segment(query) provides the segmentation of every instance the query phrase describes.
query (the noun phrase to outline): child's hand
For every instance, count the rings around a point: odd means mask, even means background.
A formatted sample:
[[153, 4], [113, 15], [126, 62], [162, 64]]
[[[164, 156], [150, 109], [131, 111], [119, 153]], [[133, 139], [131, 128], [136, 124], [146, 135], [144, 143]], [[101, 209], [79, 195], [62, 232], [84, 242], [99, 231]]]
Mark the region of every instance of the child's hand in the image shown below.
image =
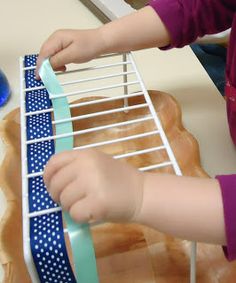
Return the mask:
[[68, 211], [73, 219], [78, 222], [83, 222], [103, 220], [112, 221], [129, 221], [135, 218], [141, 207], [143, 195], [143, 184], [144, 174], [127, 164], [116, 160], [105, 154], [94, 150], [84, 150], [82, 151], [69, 151], [54, 155], [47, 164], [45, 169], [44, 178], [45, 183], [48, 190], [53, 199], [60, 204], [64, 210]]
[[39, 78], [38, 73], [39, 68], [43, 60], [50, 57], [50, 62], [54, 70], [65, 70], [65, 65], [71, 63], [81, 63], [86, 62], [102, 54], [118, 52], [124, 52], [153, 47], [162, 47], [170, 44], [170, 36], [166, 27], [152, 7], [146, 6], [138, 11], [108, 23], [96, 29], [82, 30], [60, 30], [53, 33], [43, 45], [40, 51], [37, 64], [36, 73], [37, 78]]
[[50, 57], [50, 62], [54, 70], [59, 70], [64, 71], [66, 67], [64, 66], [69, 63], [81, 63], [86, 62], [101, 54], [104, 46], [103, 40], [98, 28], [89, 30], [59, 30], [53, 33], [45, 42], [42, 46], [38, 58], [37, 62], [36, 75], [39, 79], [38, 72], [40, 67], [43, 60]]

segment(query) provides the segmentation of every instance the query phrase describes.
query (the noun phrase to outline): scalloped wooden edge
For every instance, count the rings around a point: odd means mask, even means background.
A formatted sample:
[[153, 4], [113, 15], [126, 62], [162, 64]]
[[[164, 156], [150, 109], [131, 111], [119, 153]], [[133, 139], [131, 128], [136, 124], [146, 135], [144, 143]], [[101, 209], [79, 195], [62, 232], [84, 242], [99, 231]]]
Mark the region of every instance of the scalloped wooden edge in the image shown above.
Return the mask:
[[[0, 169], [0, 186], [5, 196], [7, 203], [6, 210], [0, 221], [0, 261], [3, 267], [4, 273], [4, 278], [3, 283], [14, 282], [15, 274], [23, 277], [17, 277], [23, 279], [21, 282], [27, 283], [31, 281], [28, 275], [28, 272], [24, 262], [23, 255], [23, 249], [21, 211], [21, 202], [12, 189], [5, 181], [3, 177], [7, 174], [11, 174], [15, 170], [21, 170], [21, 168], [17, 168], [16, 163], [12, 162], [11, 157], [9, 160], [9, 156], [12, 156], [18, 147], [20, 151], [20, 144], [16, 145], [17, 139], [14, 139], [14, 136], [9, 136], [9, 133], [6, 128], [7, 126], [16, 127], [16, 122], [12, 120], [7, 121], [8, 118], [13, 117], [18, 113], [19, 115], [19, 109], [15, 109], [7, 115], [4, 119], [0, 124], [0, 132], [5, 133], [4, 140], [6, 152], [2, 163]], [[7, 249], [3, 242], [7, 242], [11, 239], [9, 238], [18, 236], [21, 243], [17, 248], [13, 246], [11, 247], [11, 251], [9, 251], [9, 246]], [[17, 232], [12, 230], [11, 223], [12, 219], [17, 220], [19, 226]], [[16, 257], [12, 259], [12, 250], [16, 249]], [[8, 167], [12, 167], [12, 172], [7, 172]], [[18, 263], [16, 267], [14, 262], [20, 260], [21, 264]], [[21, 189], [21, 182], [19, 185]], [[18, 128], [19, 132], [21, 130]], [[20, 132], [18, 134], [20, 137]], [[21, 192], [18, 193], [21, 195]]]

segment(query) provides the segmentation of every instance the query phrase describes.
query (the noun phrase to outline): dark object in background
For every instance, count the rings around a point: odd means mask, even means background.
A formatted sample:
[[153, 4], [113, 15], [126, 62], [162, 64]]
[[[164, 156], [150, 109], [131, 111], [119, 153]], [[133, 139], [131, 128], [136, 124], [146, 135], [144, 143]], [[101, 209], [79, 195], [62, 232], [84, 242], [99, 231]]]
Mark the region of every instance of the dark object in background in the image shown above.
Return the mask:
[[132, 6], [134, 9], [139, 9], [145, 6], [149, 1], [147, 0], [125, 0], [125, 2]]
[[[104, 23], [106, 23], [118, 17], [131, 13], [133, 9], [135, 10], [144, 7], [148, 2], [148, 0], [119, 0], [121, 4], [120, 4], [115, 1], [113, 2], [115, 2], [113, 8], [109, 0], [109, 4], [106, 5], [106, 1], [102, 1], [80, 0], [87, 8], [93, 12], [95, 16], [96, 16]], [[123, 4], [122, 6], [122, 1], [125, 5], [125, 3], [129, 4], [124, 8], [125, 7], [121, 8], [123, 10], [122, 13], [118, 12], [118, 7], [124, 6]]]
[[224, 96], [224, 91], [226, 79], [225, 78], [225, 74], [226, 56], [227, 50], [224, 46], [217, 44], [192, 44], [191, 47], [193, 51], [212, 80], [216, 86], [223, 96]]
[[96, 6], [93, 2], [85, 0], [80, 0], [80, 2], [81, 2], [91, 11], [92, 11], [95, 16], [100, 20], [101, 20], [102, 23], [106, 23], [111, 21], [105, 13]]

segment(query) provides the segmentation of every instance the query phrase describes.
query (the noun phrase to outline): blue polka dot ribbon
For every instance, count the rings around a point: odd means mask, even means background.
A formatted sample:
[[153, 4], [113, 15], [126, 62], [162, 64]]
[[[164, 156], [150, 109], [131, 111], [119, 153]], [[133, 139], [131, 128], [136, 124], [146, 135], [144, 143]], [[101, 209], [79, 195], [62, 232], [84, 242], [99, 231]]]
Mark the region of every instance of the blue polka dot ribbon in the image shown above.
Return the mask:
[[[67, 213], [63, 213], [67, 226], [71, 243], [72, 250], [75, 269], [75, 276], [74, 274], [68, 256], [65, 242], [62, 216], [62, 212], [59, 211], [30, 218], [30, 242], [32, 254], [39, 277], [41, 283], [71, 283], [75, 282], [84, 283], [97, 283], [98, 279], [93, 245], [88, 225], [81, 225], [74, 223]], [[49, 98], [48, 90], [42, 88], [43, 82], [35, 80], [34, 71], [29, 68], [25, 73], [26, 88], [39, 88], [26, 91], [26, 112], [32, 112], [40, 110], [47, 110], [53, 106], [55, 120], [71, 117], [66, 98], [53, 99], [53, 104]], [[63, 138], [57, 140], [55, 146], [53, 140], [40, 141], [29, 143], [27, 147], [28, 174], [42, 171], [52, 154], [64, 150], [73, 148], [73, 139], [69, 137]], [[45, 187], [42, 176], [29, 178], [29, 206], [30, 212], [38, 212], [57, 207], [57, 205], [50, 197]], [[30, 141], [36, 139], [51, 137], [53, 133], [51, 116], [50, 112], [46, 112], [27, 116], [27, 140]], [[49, 83], [48, 78], [52, 76], [53, 85], [49, 84], [53, 94], [58, 94], [63, 92], [56, 79], [56, 77], [48, 61], [44, 66], [50, 68], [46, 70], [47, 75], [44, 83]], [[72, 132], [72, 125], [67, 123], [63, 123], [56, 127], [56, 134]], [[24, 63], [25, 67], [35, 66], [37, 57], [36, 55], [25, 56]]]

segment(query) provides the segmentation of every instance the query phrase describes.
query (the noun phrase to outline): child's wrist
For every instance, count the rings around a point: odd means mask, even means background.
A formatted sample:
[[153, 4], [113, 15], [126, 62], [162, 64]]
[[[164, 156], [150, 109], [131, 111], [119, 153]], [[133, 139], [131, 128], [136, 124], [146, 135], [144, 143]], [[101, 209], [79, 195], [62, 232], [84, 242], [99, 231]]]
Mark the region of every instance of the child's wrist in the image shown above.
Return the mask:
[[157, 193], [156, 187], [158, 183], [157, 180], [158, 174], [156, 173], [142, 173], [143, 175], [142, 190], [142, 201], [139, 208], [134, 216], [133, 221], [140, 224], [147, 225], [148, 225], [150, 221], [149, 222], [150, 213], [153, 209], [153, 205], [152, 204], [153, 198], [159, 197], [153, 193]]
[[100, 55], [109, 53], [111, 48], [110, 47], [110, 41], [108, 37], [109, 37], [106, 30], [105, 25], [104, 25], [96, 29], [98, 39], [99, 41], [99, 47], [98, 45], [99, 55]]
[[123, 29], [120, 28], [120, 22], [121, 21], [117, 20], [106, 24], [98, 28], [99, 32], [99, 36], [102, 42], [102, 50], [103, 54], [111, 53], [116, 52], [122, 52], [126, 49], [124, 45], [125, 45], [125, 41], [122, 33]]
[[141, 224], [142, 224], [143, 214], [143, 209], [145, 196], [147, 188], [146, 189], [147, 185], [148, 174], [146, 173], [139, 172], [140, 175], [138, 179], [139, 179], [139, 185], [136, 189], [139, 191], [138, 194], [139, 196], [136, 201], [136, 210], [135, 210], [131, 220], [129, 221], [134, 222]]

